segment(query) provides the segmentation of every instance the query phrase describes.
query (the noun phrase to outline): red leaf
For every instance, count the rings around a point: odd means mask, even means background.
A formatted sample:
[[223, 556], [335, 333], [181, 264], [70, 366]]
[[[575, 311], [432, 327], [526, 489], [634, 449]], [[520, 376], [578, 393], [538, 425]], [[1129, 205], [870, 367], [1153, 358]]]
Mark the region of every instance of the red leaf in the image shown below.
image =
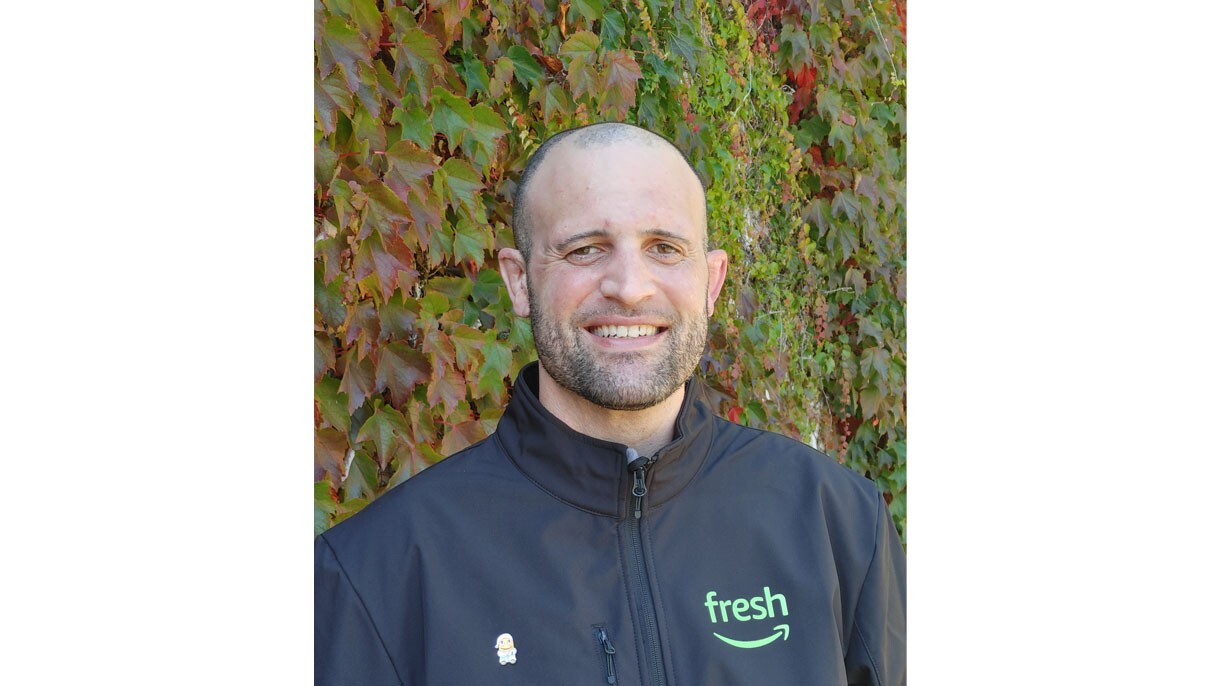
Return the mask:
[[431, 366], [425, 356], [418, 351], [404, 344], [394, 342], [381, 348], [376, 371], [376, 385], [388, 388], [394, 405], [402, 406], [408, 403], [416, 385], [428, 380], [431, 374]]
[[617, 109], [620, 116], [625, 116], [627, 112], [636, 102], [635, 84], [643, 76], [640, 67], [631, 54], [623, 50], [609, 51], [605, 56], [605, 61], [610, 66], [606, 74], [606, 91], [602, 106], [603, 113], [607, 112], [609, 107]]
[[455, 413], [466, 397], [466, 384], [463, 376], [455, 369], [449, 366], [439, 366], [434, 368], [433, 381], [429, 385], [427, 391], [427, 401], [434, 406], [443, 403], [446, 409], [446, 416]]

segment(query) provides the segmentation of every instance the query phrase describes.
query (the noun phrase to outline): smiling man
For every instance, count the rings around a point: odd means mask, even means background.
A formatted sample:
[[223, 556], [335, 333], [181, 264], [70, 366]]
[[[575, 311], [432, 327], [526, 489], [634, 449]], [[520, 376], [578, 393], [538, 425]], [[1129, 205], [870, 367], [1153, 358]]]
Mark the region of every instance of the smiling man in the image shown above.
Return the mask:
[[[315, 672], [317, 684], [772, 684], [905, 684], [905, 561], [885, 504], [874, 485], [800, 442], [718, 419], [701, 400], [692, 376], [707, 342], [707, 323], [726, 277], [727, 255], [708, 248], [704, 190], [682, 153], [660, 136], [629, 125], [608, 123], [567, 131], [550, 138], [529, 160], [514, 197], [514, 248], [500, 251], [500, 267], [517, 315], [531, 319], [540, 362], [523, 368], [495, 434], [405, 482], [317, 539], [315, 578]], [[501, 659], [505, 642], [512, 644], [514, 661]]]

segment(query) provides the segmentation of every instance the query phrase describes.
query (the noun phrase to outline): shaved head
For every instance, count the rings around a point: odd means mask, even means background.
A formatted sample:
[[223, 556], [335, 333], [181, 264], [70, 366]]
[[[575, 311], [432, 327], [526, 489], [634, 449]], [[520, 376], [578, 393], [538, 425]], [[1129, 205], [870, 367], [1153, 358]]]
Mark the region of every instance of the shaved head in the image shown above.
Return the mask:
[[[604, 122], [566, 130], [558, 133], [549, 138], [531, 155], [523, 171], [514, 194], [512, 222], [512, 230], [516, 246], [528, 263], [532, 252], [532, 240], [535, 218], [531, 208], [535, 199], [530, 191], [535, 176], [544, 163], [550, 152], [559, 147], [573, 146], [578, 149], [592, 149], [625, 143], [649, 147], [668, 148], [677, 154], [684, 162], [702, 191], [702, 182], [687, 157], [669, 140], [650, 131], [630, 124], [615, 122]], [[708, 249], [706, 234], [704, 240], [704, 250]]]

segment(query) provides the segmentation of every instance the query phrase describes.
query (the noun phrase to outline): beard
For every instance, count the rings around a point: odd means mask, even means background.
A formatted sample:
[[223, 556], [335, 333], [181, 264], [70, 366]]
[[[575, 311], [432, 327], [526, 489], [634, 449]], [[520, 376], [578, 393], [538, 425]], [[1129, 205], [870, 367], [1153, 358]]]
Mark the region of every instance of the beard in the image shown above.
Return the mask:
[[636, 317], [655, 313], [617, 308], [607, 308], [574, 316], [573, 321], [561, 322], [543, 313], [536, 300], [533, 289], [527, 287], [530, 306], [530, 319], [540, 364], [554, 381], [564, 388], [596, 405], [607, 409], [638, 411], [657, 405], [677, 391], [694, 373], [707, 343], [708, 314], [705, 306], [701, 316], [682, 318], [663, 314], [649, 319], [665, 321], [665, 344], [659, 349], [610, 354], [593, 348], [584, 337], [588, 333], [575, 322], [606, 316]]

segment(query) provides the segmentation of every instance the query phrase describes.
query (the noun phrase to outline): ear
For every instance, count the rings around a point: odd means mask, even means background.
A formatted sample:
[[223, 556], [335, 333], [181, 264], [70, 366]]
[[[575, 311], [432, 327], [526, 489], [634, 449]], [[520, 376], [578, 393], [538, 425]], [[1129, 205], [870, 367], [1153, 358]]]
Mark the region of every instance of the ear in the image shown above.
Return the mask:
[[526, 317], [530, 314], [528, 294], [526, 263], [524, 257], [518, 250], [511, 248], [502, 248], [498, 254], [500, 273], [508, 289], [514, 312], [517, 316]]
[[711, 315], [726, 278], [728, 258], [727, 253], [723, 250], [712, 250], [707, 254], [708, 276], [708, 287], [707, 314]]

